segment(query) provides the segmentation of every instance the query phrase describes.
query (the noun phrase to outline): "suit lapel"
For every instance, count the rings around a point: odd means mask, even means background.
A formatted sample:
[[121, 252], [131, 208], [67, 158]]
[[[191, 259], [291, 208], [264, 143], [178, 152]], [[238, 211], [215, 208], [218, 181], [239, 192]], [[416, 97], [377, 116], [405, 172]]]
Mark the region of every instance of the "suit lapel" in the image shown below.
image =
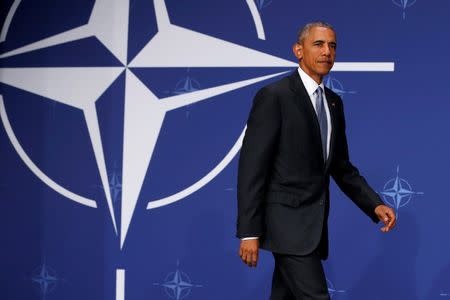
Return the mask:
[[291, 88], [294, 92], [296, 96], [295, 103], [298, 108], [302, 114], [306, 116], [308, 120], [312, 127], [314, 139], [314, 145], [317, 150], [318, 157], [323, 163], [323, 154], [319, 122], [316, 113], [312, 104], [310, 98], [298, 73], [298, 70], [295, 70], [290, 77], [291, 84]]
[[[290, 76], [291, 88], [295, 93], [296, 96], [295, 103], [302, 114], [307, 116], [312, 126], [312, 129], [316, 138], [314, 139], [317, 152], [323, 159], [323, 153], [321, 141], [320, 127], [317, 116], [308, 94], [296, 69]], [[326, 100], [330, 114], [331, 122], [331, 130], [329, 154], [327, 159], [324, 163], [324, 170], [327, 171], [331, 163], [334, 149], [336, 133], [337, 113], [336, 111], [337, 107], [335, 95], [327, 88], [325, 88], [325, 92]]]
[[335, 96], [331, 93], [329, 89], [325, 87], [325, 93], [327, 101], [328, 108], [330, 113], [331, 123], [331, 131], [330, 144], [329, 155], [325, 165], [325, 171], [327, 171], [330, 165], [332, 158], [332, 157], [334, 150], [336, 126], [336, 110], [337, 106]]

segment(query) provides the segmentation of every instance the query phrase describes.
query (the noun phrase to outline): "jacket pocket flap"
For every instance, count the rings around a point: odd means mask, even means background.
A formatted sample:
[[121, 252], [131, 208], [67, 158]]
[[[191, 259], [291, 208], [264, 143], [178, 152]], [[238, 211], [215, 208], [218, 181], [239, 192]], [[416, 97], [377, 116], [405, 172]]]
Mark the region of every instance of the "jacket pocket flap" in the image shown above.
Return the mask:
[[302, 203], [304, 199], [300, 196], [295, 194], [279, 191], [269, 191], [266, 196], [266, 202], [269, 203], [277, 203], [292, 207], [297, 207]]

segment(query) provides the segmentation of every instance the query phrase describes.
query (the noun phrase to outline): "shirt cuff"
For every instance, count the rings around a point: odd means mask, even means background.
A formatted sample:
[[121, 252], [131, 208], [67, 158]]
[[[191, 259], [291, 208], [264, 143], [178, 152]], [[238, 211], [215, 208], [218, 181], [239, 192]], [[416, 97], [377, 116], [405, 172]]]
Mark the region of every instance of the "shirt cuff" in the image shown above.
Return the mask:
[[242, 242], [244, 240], [250, 240], [259, 239], [259, 237], [244, 237], [246, 238], [241, 238]]

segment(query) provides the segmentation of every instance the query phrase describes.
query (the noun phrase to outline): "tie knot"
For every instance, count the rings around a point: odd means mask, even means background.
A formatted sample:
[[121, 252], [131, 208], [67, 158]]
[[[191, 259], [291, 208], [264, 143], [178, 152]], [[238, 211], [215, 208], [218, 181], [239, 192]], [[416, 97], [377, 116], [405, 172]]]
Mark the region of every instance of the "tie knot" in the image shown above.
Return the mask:
[[323, 91], [322, 90], [321, 86], [318, 86], [318, 87], [315, 92], [319, 97], [321, 96]]

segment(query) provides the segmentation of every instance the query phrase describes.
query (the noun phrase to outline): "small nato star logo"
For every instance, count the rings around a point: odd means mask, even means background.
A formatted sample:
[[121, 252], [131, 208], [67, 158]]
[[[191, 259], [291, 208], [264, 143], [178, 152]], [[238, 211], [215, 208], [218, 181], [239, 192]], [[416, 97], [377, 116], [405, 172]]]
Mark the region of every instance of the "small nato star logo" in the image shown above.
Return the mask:
[[114, 171], [110, 174], [109, 179], [109, 185], [113, 202], [117, 202], [120, 198], [121, 193], [122, 189], [121, 177], [119, 172]]
[[[179, 80], [175, 86], [174, 90], [170, 92], [173, 95], [180, 95], [194, 92], [202, 89], [199, 83], [196, 79], [191, 76], [187, 75], [189, 76], [184, 77]], [[189, 108], [191, 107], [190, 103], [189, 105], [186, 105], [186, 118], [189, 118], [190, 112]], [[189, 68], [188, 71], [189, 73]]]
[[37, 284], [39, 288], [42, 299], [45, 299], [47, 295], [54, 291], [58, 282], [60, 280], [57, 275], [55, 271], [50, 267], [44, 263], [44, 264], [35, 270], [31, 279], [33, 283]]
[[174, 95], [180, 95], [182, 94], [194, 92], [201, 89], [199, 82], [195, 79], [189, 76], [186, 76], [178, 81], [173, 92]]
[[272, 3], [272, 0], [255, 0], [255, 3], [259, 11], [261, 11]]
[[402, 17], [404, 21], [406, 18], [406, 9], [410, 7], [415, 4], [417, 0], [392, 0], [393, 3], [402, 9]]
[[411, 185], [404, 179], [399, 176], [399, 166], [397, 166], [397, 173], [395, 177], [386, 182], [383, 189], [381, 193], [386, 203], [395, 209], [397, 217], [398, 218], [400, 208], [408, 204], [411, 200], [414, 195], [423, 195], [423, 192], [417, 192], [413, 191]]
[[335, 78], [330, 76], [327, 76], [324, 80], [324, 85], [328, 88], [330, 89], [342, 98], [344, 98], [344, 95], [347, 94], [356, 94], [356, 91], [353, 91], [345, 90], [341, 82]]
[[[117, 204], [117, 202], [119, 202], [121, 198], [122, 188], [122, 181], [121, 170], [117, 167], [117, 163], [115, 161], [114, 163], [114, 167], [112, 172], [108, 172], [108, 184], [111, 195], [111, 200], [112, 198], [113, 203]], [[96, 188], [103, 189], [103, 185], [95, 185], [92, 187]]]
[[203, 285], [193, 284], [191, 280], [187, 274], [179, 269], [179, 261], [177, 261], [177, 268], [175, 272], [170, 272], [166, 277], [163, 283], [154, 283], [154, 285], [158, 285], [163, 287], [166, 294], [170, 299], [174, 299], [178, 300], [186, 298], [194, 287], [201, 287]]
[[327, 278], [326, 279], [328, 290], [328, 292], [330, 296], [330, 298], [333, 298], [334, 295], [338, 293], [343, 293], [347, 292], [344, 290], [340, 290], [335, 288], [332, 282]]

